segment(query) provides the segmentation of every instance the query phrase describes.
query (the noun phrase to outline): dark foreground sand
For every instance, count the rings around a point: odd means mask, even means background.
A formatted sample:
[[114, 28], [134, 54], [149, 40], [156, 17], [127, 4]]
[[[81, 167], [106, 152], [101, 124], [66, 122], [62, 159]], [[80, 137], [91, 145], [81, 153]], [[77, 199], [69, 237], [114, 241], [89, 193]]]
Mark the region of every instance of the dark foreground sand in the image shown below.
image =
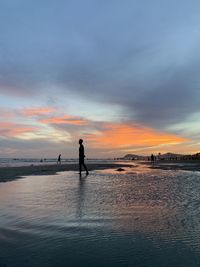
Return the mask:
[[[59, 172], [66, 171], [77, 171], [77, 173], [79, 169], [77, 164], [67, 164], [59, 165], [53, 164], [55, 165], [47, 165], [31, 166], [11, 167], [0, 167], [0, 182], [5, 182], [20, 178], [24, 176], [33, 175], [53, 175]], [[117, 168], [130, 167], [134, 166], [132, 164], [102, 163], [89, 163], [91, 164], [87, 164], [88, 170], [90, 171], [95, 170], [106, 169]]]

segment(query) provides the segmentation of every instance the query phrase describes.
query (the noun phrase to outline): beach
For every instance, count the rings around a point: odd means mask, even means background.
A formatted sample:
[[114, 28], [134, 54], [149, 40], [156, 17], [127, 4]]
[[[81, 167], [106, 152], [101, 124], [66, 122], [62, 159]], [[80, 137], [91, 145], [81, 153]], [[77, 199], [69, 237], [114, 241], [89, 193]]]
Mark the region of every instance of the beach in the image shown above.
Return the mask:
[[200, 160], [159, 160], [153, 163], [149, 161], [142, 161], [141, 163], [146, 165], [153, 169], [174, 170], [174, 171], [178, 170], [193, 171], [200, 171]]
[[[38, 165], [22, 166], [18, 166], [0, 167], [0, 182], [5, 182], [20, 178], [24, 176], [33, 175], [54, 175], [58, 173], [58, 172], [67, 171], [74, 171], [78, 172], [79, 168], [78, 163], [69, 163], [67, 164], [42, 164]], [[131, 167], [134, 165], [128, 162], [126, 163], [120, 163], [116, 162], [110, 163], [104, 162], [94, 162], [96, 163], [91, 163], [87, 164], [88, 168], [89, 171], [103, 169], [107, 169], [125, 167]], [[84, 175], [84, 170], [83, 173]]]
[[[20, 178], [24, 176], [35, 175], [55, 175], [60, 172], [67, 171], [74, 171], [79, 172], [78, 162], [69, 162], [62, 164], [54, 164], [50, 161], [48, 164], [42, 163], [24, 165], [14, 166], [16, 165], [6, 166], [0, 166], [0, 182], [4, 182], [9, 181]], [[153, 164], [149, 161], [117, 161], [102, 161], [95, 160], [88, 163], [87, 164], [89, 171], [95, 170], [110, 169], [115, 169], [127, 167], [132, 168], [137, 166], [141, 164], [147, 166], [152, 169], [175, 170], [173, 171], [179, 170], [200, 171], [200, 160], [183, 160], [171, 161], [173, 160], [155, 161]]]
[[117, 165], [94, 165], [89, 167], [91, 171], [87, 177], [84, 173], [80, 179], [75, 165], [68, 167], [68, 171], [62, 169], [67, 166], [42, 166], [36, 175], [26, 175], [19, 179], [12, 179], [0, 184], [0, 214], [1, 218], [0, 231], [0, 266], [18, 267], [69, 266], [128, 266], [147, 267], [151, 266], [162, 267], [197, 267], [200, 263], [200, 230], [199, 226], [200, 214], [199, 205], [200, 173], [191, 171], [154, 169], [143, 163], [135, 163], [134, 167], [126, 166], [121, 163], [119, 165], [125, 169], [119, 173]]

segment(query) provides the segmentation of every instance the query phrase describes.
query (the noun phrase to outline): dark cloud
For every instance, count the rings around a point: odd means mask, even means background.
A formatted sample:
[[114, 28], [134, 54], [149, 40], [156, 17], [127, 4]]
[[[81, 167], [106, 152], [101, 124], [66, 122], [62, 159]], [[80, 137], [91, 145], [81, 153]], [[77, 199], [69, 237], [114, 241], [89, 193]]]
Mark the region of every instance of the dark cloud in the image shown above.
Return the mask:
[[[128, 111], [127, 115], [129, 119], [161, 128], [185, 119], [189, 114], [198, 111], [200, 95], [198, 74], [200, 70], [199, 61], [200, 50], [199, 25], [199, 16], [200, 6], [199, 1], [195, 0], [192, 4], [187, 1], [128, 1], [124, 3], [120, 1], [54, 1], [42, 2], [38, 0], [33, 1], [21, 0], [16, 2], [3, 0], [0, 4], [0, 29], [1, 33], [0, 50], [0, 93], [28, 95], [40, 94], [43, 87], [51, 84], [61, 89], [67, 97], [70, 92], [89, 100], [121, 105]], [[48, 99], [52, 100], [52, 96], [46, 92]]]
[[[161, 81], [160, 85], [150, 89], [143, 95], [131, 103], [127, 103], [130, 105], [133, 104], [132, 109], [136, 114], [137, 120], [156, 127], [164, 128], [170, 124], [174, 124], [190, 117], [191, 114], [199, 111], [200, 99], [200, 93], [198, 81], [200, 66], [196, 65], [189, 65], [178, 69], [173, 70], [170, 78], [166, 79], [164, 75], [158, 75], [162, 77], [164, 81]], [[167, 77], [167, 70], [166, 75]]]

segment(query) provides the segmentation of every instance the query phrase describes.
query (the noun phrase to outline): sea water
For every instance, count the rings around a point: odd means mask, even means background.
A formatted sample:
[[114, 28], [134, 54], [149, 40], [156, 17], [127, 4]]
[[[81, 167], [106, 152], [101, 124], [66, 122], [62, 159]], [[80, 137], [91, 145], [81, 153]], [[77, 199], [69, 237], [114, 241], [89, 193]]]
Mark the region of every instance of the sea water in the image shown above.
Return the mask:
[[92, 171], [90, 175], [81, 177], [75, 172], [63, 172], [53, 176], [31, 176], [10, 182], [0, 184], [0, 266], [18, 267], [31, 266], [113, 266], [164, 267], [193, 267], [200, 266], [200, 172], [152, 170], [141, 165], [133, 168], [126, 168], [125, 172], [118, 172], [114, 170]]
[[[35, 166], [44, 165], [48, 165], [57, 164], [57, 158], [0, 158], [0, 167], [13, 167], [30, 166], [34, 165]], [[87, 159], [87, 162], [90, 163], [94, 164], [103, 163], [108, 163], [119, 162], [119, 160], [107, 159]], [[71, 158], [73, 159], [65, 158], [61, 158], [61, 163], [64, 164], [78, 164], [78, 158]], [[127, 160], [128, 163], [131, 162]]]

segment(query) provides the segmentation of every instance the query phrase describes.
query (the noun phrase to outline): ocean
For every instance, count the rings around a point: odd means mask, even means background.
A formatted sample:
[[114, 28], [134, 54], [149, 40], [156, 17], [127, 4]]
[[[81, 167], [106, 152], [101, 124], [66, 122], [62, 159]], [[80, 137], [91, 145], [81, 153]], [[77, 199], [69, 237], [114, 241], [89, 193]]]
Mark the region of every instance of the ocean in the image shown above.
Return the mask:
[[[57, 162], [57, 158], [41, 158], [43, 159], [37, 158], [0, 158], [0, 167], [13, 167], [20, 166], [43, 165], [56, 164]], [[111, 159], [86, 159], [87, 162], [90, 163], [111, 163], [115, 160]], [[70, 159], [62, 158], [61, 160], [62, 164], [69, 164], [78, 163], [78, 158], [76, 159]], [[116, 163], [116, 160], [115, 161]]]

